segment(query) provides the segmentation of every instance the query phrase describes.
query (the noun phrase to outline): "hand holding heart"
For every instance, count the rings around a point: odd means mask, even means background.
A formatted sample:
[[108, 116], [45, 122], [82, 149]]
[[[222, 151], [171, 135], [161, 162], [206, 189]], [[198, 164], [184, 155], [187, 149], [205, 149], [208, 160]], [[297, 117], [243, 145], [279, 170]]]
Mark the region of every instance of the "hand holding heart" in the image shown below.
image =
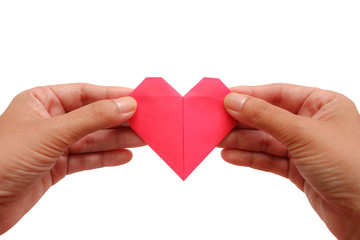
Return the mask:
[[[360, 117], [354, 104], [347, 98], [337, 93], [292, 85], [269, 85], [256, 87], [236, 87], [225, 97], [225, 108], [232, 117], [239, 121], [236, 128], [218, 145], [223, 148], [222, 157], [230, 163], [271, 172], [288, 178], [306, 194], [315, 210], [335, 235], [342, 239], [358, 239], [360, 235], [359, 225], [360, 217]], [[131, 152], [122, 148], [138, 147], [145, 144], [132, 130], [122, 124], [132, 117], [136, 109], [136, 103], [132, 97], [126, 97], [132, 90], [124, 88], [95, 86], [86, 84], [71, 84], [36, 88], [23, 92], [16, 97], [0, 118], [0, 143], [2, 147], [0, 154], [0, 235], [12, 227], [42, 196], [49, 188], [68, 174], [80, 171], [106, 166], [114, 166], [128, 162], [131, 158]], [[168, 164], [176, 167], [179, 175], [185, 178], [207, 154], [225, 131], [216, 132], [218, 138], [209, 141], [209, 147], [199, 152], [196, 163], [186, 170], [186, 164], [191, 163], [185, 155], [179, 161], [184, 165]], [[206, 110], [211, 111], [213, 105], [208, 105], [209, 99], [203, 102], [203, 93], [207, 86], [191, 93], [196, 106], [205, 106]], [[186, 99], [176, 102], [184, 102], [182, 114], [185, 127], [195, 122], [186, 116]], [[222, 115], [221, 120], [229, 128], [232, 122]], [[185, 147], [188, 141], [183, 138], [184, 150], [192, 146]], [[186, 135], [186, 129], [181, 129], [180, 134]], [[203, 138], [197, 133], [194, 137]], [[207, 124], [214, 124], [210, 120]]]
[[289, 179], [306, 194], [312, 206], [334, 235], [340, 239], [360, 239], [360, 119], [358, 111], [352, 101], [342, 95], [328, 91], [291, 85], [279, 84], [255, 87], [237, 87], [232, 89], [233, 92], [226, 97], [225, 104], [228, 113], [240, 122], [237, 127], [218, 145], [225, 148], [222, 152], [222, 157], [228, 162], [236, 165], [249, 167], [274, 173]]
[[128, 120], [135, 113], [136, 103], [133, 98], [125, 97], [133, 90], [125, 88], [96, 86], [85, 84], [69, 84], [36, 88], [26, 91], [16, 96], [8, 108], [0, 117], [0, 142], [1, 146], [0, 157], [0, 235], [12, 227], [42, 196], [49, 188], [67, 175], [75, 172], [107, 166], [114, 166], [123, 164], [129, 161], [132, 156], [131, 152], [122, 148], [134, 147], [144, 145], [143, 141], [128, 127], [120, 127], [122, 123]]

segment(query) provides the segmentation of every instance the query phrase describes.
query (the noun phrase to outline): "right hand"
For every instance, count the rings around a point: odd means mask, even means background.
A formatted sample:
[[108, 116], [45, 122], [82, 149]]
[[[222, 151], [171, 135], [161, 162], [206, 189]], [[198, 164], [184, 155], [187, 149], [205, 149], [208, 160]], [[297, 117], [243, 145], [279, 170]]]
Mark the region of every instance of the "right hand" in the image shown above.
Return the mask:
[[235, 87], [225, 99], [225, 107], [229, 114], [239, 121], [238, 127], [233, 130], [218, 146], [223, 147], [222, 156], [227, 162], [241, 166], [246, 166], [256, 169], [271, 172], [290, 179], [300, 190], [304, 191], [312, 206], [334, 235], [341, 239], [360, 239], [360, 116], [353, 102], [344, 96], [337, 93], [313, 88], [284, 84], [275, 84], [266, 86], [248, 87]]

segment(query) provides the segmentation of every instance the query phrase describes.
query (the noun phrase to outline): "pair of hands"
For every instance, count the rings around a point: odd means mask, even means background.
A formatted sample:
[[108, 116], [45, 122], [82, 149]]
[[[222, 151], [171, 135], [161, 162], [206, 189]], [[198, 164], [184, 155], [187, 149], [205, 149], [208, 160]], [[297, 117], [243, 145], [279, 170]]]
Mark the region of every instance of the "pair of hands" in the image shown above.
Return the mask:
[[[239, 121], [238, 125], [218, 146], [223, 148], [222, 157], [228, 162], [278, 174], [289, 179], [301, 190], [305, 193], [314, 209], [337, 238], [348, 239], [360, 237], [360, 173], [360, 147], [360, 119], [358, 111], [352, 101], [340, 94], [323, 90], [292, 85], [276, 84], [255, 87], [235, 87], [225, 99], [225, 106], [229, 114]], [[81, 84], [69, 84], [35, 88], [17, 95], [0, 118], [0, 141], [2, 148], [0, 155], [0, 234], [11, 228], [42, 196], [50, 187], [68, 174], [101, 167], [121, 165], [129, 161], [133, 155], [126, 148], [146, 145], [125, 123], [136, 111], [136, 101], [128, 96], [132, 89]]]

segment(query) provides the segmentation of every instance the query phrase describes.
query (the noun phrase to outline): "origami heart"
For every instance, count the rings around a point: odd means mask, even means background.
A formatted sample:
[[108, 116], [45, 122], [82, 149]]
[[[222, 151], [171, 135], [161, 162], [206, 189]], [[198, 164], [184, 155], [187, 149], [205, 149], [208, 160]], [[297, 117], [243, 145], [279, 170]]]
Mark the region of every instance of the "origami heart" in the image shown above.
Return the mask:
[[235, 126], [236, 121], [228, 115], [224, 107], [223, 101], [225, 97], [230, 91], [218, 78], [204, 78], [183, 97], [162, 78], [147, 78], [129, 95], [136, 99], [137, 103], [137, 108], [136, 112], [129, 122], [130, 127], [173, 169], [181, 179], [185, 180], [191, 173], [206, 157], [231, 130]]

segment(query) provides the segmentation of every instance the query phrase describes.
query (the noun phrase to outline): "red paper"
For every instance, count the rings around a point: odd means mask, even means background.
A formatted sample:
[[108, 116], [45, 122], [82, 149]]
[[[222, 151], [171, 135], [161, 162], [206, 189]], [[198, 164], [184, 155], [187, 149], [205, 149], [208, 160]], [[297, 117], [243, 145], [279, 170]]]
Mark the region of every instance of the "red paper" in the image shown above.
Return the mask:
[[232, 129], [236, 125], [236, 121], [227, 114], [223, 102], [225, 97], [230, 91], [218, 78], [204, 78], [183, 97], [162, 78], [147, 78], [129, 95], [136, 99], [137, 103], [137, 111], [129, 122], [130, 127], [172, 168], [181, 179], [185, 180], [191, 173]]

